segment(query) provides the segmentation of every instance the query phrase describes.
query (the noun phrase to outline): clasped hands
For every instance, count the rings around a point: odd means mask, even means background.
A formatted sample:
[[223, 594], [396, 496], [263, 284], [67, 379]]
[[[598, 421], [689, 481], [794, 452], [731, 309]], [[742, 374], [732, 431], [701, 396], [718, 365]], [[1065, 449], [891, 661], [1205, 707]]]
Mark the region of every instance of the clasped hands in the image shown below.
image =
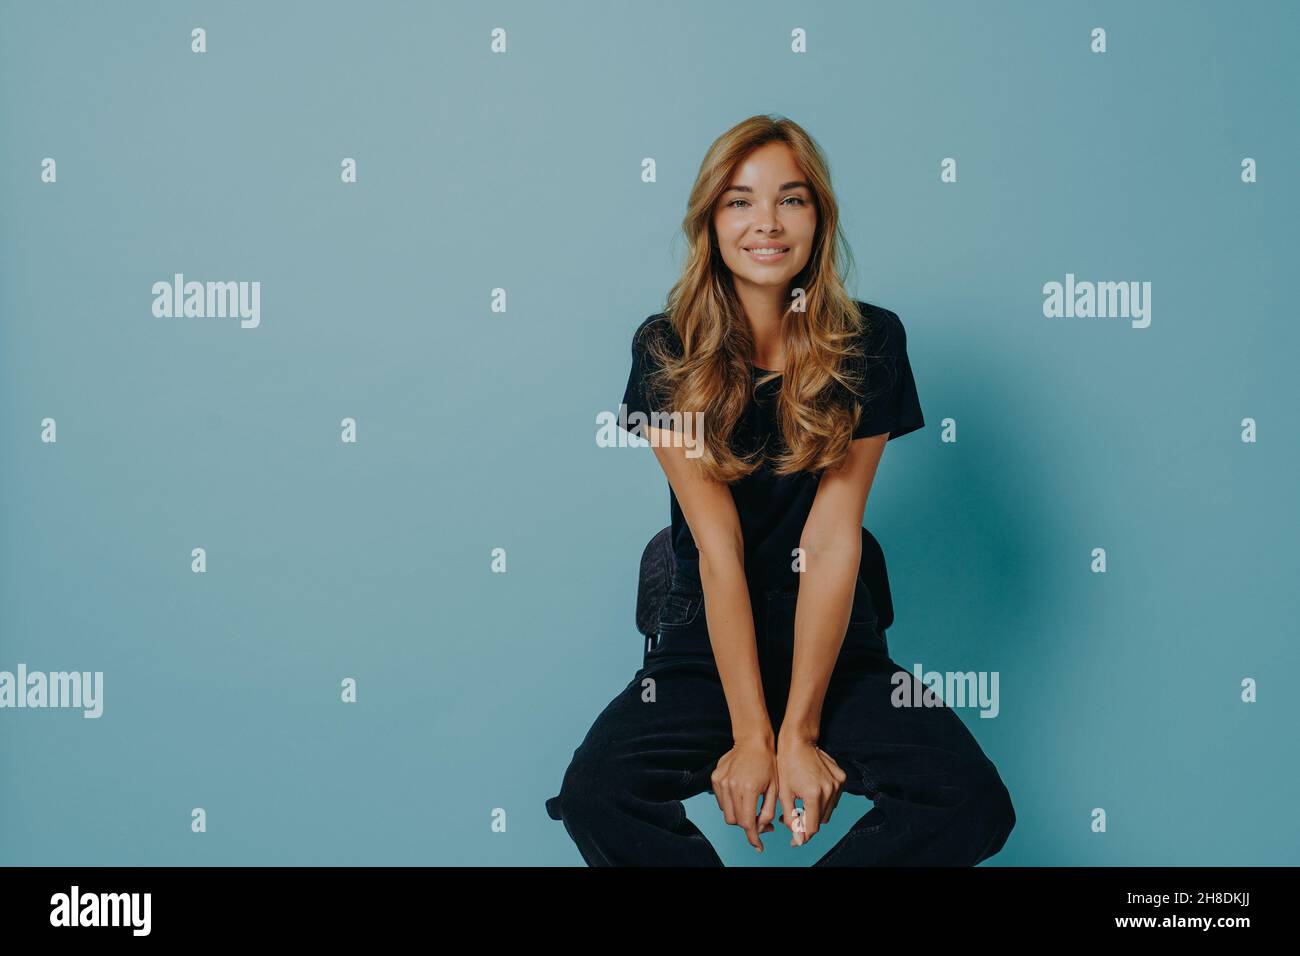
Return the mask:
[[[720, 759], [711, 776], [712, 790], [727, 823], [741, 827], [758, 853], [763, 851], [761, 834], [773, 831], [778, 797], [784, 812], [779, 820], [792, 831], [791, 847], [809, 842], [824, 822], [828, 822], [839, 800], [847, 776], [834, 760], [809, 737], [782, 734], [774, 745], [770, 739], [739, 740]], [[802, 816], [794, 806], [795, 798], [803, 801]], [[760, 795], [762, 799], [761, 813], [757, 807]]]

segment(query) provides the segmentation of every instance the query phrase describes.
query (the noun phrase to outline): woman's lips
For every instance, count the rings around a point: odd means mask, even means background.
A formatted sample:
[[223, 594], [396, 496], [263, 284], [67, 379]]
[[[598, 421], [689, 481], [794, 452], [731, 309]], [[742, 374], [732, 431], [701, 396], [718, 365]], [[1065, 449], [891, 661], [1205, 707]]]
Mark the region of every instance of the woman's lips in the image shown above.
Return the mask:
[[788, 254], [790, 248], [786, 247], [781, 251], [774, 254], [762, 255], [756, 253], [750, 249], [745, 249], [746, 254], [756, 262], [765, 263], [770, 263], [778, 261]]

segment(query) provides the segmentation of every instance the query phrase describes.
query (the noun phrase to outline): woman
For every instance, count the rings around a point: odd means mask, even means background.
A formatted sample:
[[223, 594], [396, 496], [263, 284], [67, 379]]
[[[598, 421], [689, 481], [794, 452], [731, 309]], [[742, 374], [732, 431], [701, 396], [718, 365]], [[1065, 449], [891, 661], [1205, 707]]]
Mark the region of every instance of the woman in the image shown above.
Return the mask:
[[[690, 257], [664, 312], [642, 322], [633, 337], [631, 371], [623, 401], [634, 432], [648, 438], [669, 482], [674, 560], [673, 578], [645, 664], [599, 716], [573, 755], [559, 794], [546, 802], [551, 817], [562, 820], [588, 865], [723, 865], [710, 843], [685, 815], [683, 800], [710, 788], [727, 822], [741, 827], [759, 853], [780, 803], [795, 846], [814, 839], [845, 791], [869, 796], [874, 805], [817, 865], [977, 864], [1000, 850], [1016, 820], [1007, 788], [959, 717], [944, 706], [898, 706], [920, 697], [895, 689], [913, 678], [891, 661], [870, 595], [859, 573], [865, 503], [885, 444], [924, 425], [900, 319], [893, 312], [849, 298], [836, 266], [842, 238], [826, 162], [811, 137], [789, 119], [755, 116], [715, 141], [701, 166], [684, 223]], [[689, 413], [703, 413], [694, 443], [673, 440]]]

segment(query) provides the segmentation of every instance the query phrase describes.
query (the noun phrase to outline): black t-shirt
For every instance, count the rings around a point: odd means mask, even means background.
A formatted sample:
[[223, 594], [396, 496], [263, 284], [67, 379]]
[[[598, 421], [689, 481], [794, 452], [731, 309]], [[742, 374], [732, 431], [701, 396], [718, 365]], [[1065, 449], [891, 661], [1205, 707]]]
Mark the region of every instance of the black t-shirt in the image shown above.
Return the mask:
[[[769, 584], [794, 583], [794, 555], [819, 484], [819, 477], [808, 472], [776, 477], [766, 459], [758, 470], [730, 485], [743, 534], [747, 578]], [[921, 428], [924, 421], [907, 352], [905, 328], [895, 313], [864, 302], [857, 303], [866, 323], [860, 344], [866, 367], [864, 409], [853, 434], [854, 439], [888, 433], [891, 440]], [[652, 315], [639, 325], [633, 337], [631, 368], [623, 399], [627, 415], [665, 411], [649, 396], [645, 379], [653, 370], [645, 342], [650, 335], [663, 336], [673, 355], [681, 355], [681, 344], [665, 314]], [[775, 403], [783, 378], [778, 377], [760, 385], [732, 435], [732, 448], [743, 455], [765, 445], [769, 450], [781, 446]], [[697, 547], [674, 492], [669, 486], [673, 553], [689, 559], [698, 559]], [[644, 438], [638, 423], [626, 429]], [[768, 373], [755, 367], [753, 373], [756, 380]]]

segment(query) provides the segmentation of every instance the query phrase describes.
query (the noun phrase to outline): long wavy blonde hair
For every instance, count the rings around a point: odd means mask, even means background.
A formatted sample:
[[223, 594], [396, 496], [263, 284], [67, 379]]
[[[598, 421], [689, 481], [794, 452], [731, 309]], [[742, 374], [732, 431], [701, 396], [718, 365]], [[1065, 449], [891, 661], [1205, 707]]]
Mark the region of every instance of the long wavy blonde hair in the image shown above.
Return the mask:
[[752, 372], [753, 336], [734, 289], [732, 274], [723, 261], [713, 224], [715, 208], [739, 164], [754, 150], [772, 141], [786, 142], [809, 183], [818, 212], [810, 262], [791, 282], [791, 300], [781, 319], [781, 331], [786, 359], [778, 405], [781, 446], [770, 458], [772, 470], [779, 475], [834, 468], [844, 460], [861, 410], [862, 360], [855, 358], [854, 339], [861, 334], [864, 317], [845, 287], [838, 268], [842, 259], [851, 269], [852, 257], [841, 230], [827, 163], [815, 141], [797, 124], [788, 118], [760, 115], [745, 119], [717, 139], [705, 155], [690, 195], [682, 229], [689, 248], [682, 274], [668, 294], [666, 312], [681, 346], [678, 351], [661, 337], [650, 336], [645, 344], [658, 369], [647, 376], [647, 385], [668, 398], [664, 408], [704, 411], [703, 451], [696, 460], [707, 476], [729, 484], [761, 468], [767, 448], [740, 457], [732, 445], [732, 434], [756, 388], [776, 376], [755, 380]]

